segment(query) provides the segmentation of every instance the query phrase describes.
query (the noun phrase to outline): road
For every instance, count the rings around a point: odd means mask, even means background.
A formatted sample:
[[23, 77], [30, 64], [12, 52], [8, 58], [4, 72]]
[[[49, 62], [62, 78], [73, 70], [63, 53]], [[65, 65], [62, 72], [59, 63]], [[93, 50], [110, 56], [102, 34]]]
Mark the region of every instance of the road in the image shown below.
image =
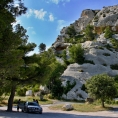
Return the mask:
[[51, 110], [47, 107], [50, 105], [42, 105], [43, 109], [43, 114], [26, 113], [21, 112], [17, 112], [15, 107], [13, 108], [13, 112], [8, 112], [4, 111], [8, 108], [4, 107], [0, 107], [0, 118], [118, 118], [118, 109], [114, 109], [113, 111], [108, 111], [92, 112], [84, 112], [68, 111], [55, 110]]

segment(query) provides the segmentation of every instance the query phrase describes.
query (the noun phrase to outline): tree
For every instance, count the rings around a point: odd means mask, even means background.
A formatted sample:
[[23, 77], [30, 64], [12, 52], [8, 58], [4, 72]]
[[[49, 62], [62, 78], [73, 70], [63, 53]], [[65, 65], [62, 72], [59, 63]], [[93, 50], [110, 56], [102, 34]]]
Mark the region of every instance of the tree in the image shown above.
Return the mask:
[[117, 93], [117, 91], [115, 83], [114, 78], [109, 76], [106, 74], [99, 74], [101, 75], [96, 75], [91, 78], [87, 80], [86, 84], [87, 90], [90, 96], [91, 96], [97, 99], [100, 99], [102, 104], [102, 107], [106, 107], [104, 105], [105, 100], [109, 99], [113, 99]]
[[74, 37], [76, 35], [76, 31], [73, 25], [71, 25], [67, 28], [67, 32], [66, 32], [70, 37]]
[[109, 26], [107, 28], [106, 26], [104, 37], [107, 38], [112, 38], [112, 32]]
[[63, 65], [55, 61], [56, 62], [52, 62], [49, 66], [47, 73], [47, 83], [46, 81], [48, 88], [49, 88], [51, 92], [53, 97], [58, 98], [60, 98], [62, 96], [63, 92], [63, 87], [60, 79], [59, 79], [65, 68]]
[[46, 49], [46, 45], [43, 43], [42, 42], [39, 46], [39, 52], [41, 53], [45, 51]]
[[[0, 36], [0, 72], [0, 81], [2, 81], [2, 86], [6, 88], [1, 92], [11, 92], [8, 102], [8, 111], [12, 111], [12, 105], [15, 92], [16, 85], [17, 81], [16, 77], [20, 76], [19, 75], [19, 65], [20, 67], [23, 63], [22, 57], [23, 53], [23, 51], [18, 49], [19, 45], [21, 44], [22, 40], [26, 35], [22, 32], [20, 31], [26, 31], [21, 29], [21, 27], [17, 25], [15, 31], [14, 30], [12, 26], [12, 23], [15, 22], [17, 16], [19, 16], [22, 14], [26, 13], [27, 8], [26, 8], [22, 2], [22, 0], [0, 0]], [[18, 6], [15, 6], [15, 4], [17, 1]]]
[[84, 50], [81, 45], [82, 44], [76, 44], [78, 45], [73, 45], [73, 46], [69, 48], [69, 54], [73, 61], [77, 63], [82, 64], [84, 60], [83, 54], [84, 56]]
[[88, 25], [85, 30], [85, 35], [88, 40], [93, 40], [94, 39], [93, 26]]

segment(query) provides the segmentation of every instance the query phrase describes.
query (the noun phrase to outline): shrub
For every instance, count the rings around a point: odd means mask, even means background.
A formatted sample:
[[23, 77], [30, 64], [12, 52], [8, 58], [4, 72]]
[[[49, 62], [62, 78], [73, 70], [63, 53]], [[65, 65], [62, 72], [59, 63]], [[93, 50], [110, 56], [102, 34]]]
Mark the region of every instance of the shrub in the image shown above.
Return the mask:
[[104, 46], [109, 50], [112, 51], [112, 46], [111, 46], [108, 44]]
[[38, 92], [39, 90], [39, 85], [37, 84], [32, 88], [33, 92]]
[[107, 64], [102, 64], [103, 66], [107, 66]]
[[94, 22], [97, 22], [98, 20], [98, 16], [95, 16], [94, 18]]
[[67, 81], [66, 87], [64, 87], [64, 94], [67, 94], [76, 84], [75, 80], [71, 85], [70, 82], [71, 81]]
[[85, 35], [88, 40], [93, 40], [94, 39], [93, 26], [88, 25], [85, 30]]
[[76, 44], [78, 45], [74, 45], [70, 48], [69, 49], [69, 54], [72, 60], [77, 63], [82, 64], [84, 60], [83, 54], [84, 56], [84, 50], [81, 45], [82, 44]]
[[84, 63], [96, 64], [92, 61], [94, 60], [84, 60]]
[[102, 47], [98, 47], [99, 49], [104, 50], [104, 48]]
[[118, 64], [114, 64], [116, 65], [110, 65], [111, 69], [116, 70], [118, 70]]
[[110, 54], [108, 53], [103, 53], [104, 56], [110, 56]]
[[67, 28], [67, 32], [66, 32], [70, 37], [74, 37], [76, 35], [76, 31], [73, 25], [71, 25]]
[[25, 96], [25, 94], [27, 90], [27, 88], [25, 87], [21, 88], [18, 88], [16, 91], [17, 95], [21, 96]]
[[112, 32], [110, 28], [111, 27], [106, 27], [104, 37], [107, 38], [112, 38]]
[[103, 17], [106, 17], [106, 14], [103, 14]]

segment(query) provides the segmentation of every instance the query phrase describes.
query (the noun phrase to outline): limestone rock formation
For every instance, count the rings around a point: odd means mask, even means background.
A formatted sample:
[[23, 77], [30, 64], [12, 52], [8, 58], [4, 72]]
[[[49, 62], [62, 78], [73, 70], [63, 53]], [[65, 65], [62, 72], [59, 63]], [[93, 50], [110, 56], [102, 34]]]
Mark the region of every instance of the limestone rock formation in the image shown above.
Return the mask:
[[[93, 25], [94, 29], [94, 32], [96, 32], [96, 35], [95, 40], [91, 41], [87, 40], [82, 43], [81, 44], [84, 49], [84, 57], [86, 61], [82, 64], [80, 65], [76, 63], [71, 64], [67, 66], [67, 68], [64, 72], [60, 78], [62, 81], [62, 85], [65, 86], [66, 86], [68, 80], [72, 84], [75, 80], [76, 84], [72, 89], [62, 96], [64, 99], [77, 100], [85, 100], [88, 96], [86, 92], [82, 90], [82, 86], [86, 81], [88, 79], [95, 75], [105, 73], [109, 75], [110, 76], [114, 76], [118, 75], [118, 70], [112, 69], [111, 65], [117, 65], [118, 63], [118, 51], [113, 48], [113, 45], [110, 38], [108, 38], [108, 39], [104, 37], [104, 30], [108, 25], [114, 33], [111, 38], [112, 38], [117, 41], [118, 41], [118, 5], [114, 5], [116, 6], [111, 6], [105, 7], [101, 10], [95, 10], [87, 9], [82, 11], [81, 17], [72, 24], [70, 25], [74, 26], [74, 30], [76, 31], [76, 35], [78, 35], [81, 33], [83, 36], [84, 34], [83, 30], [85, 29], [88, 24]], [[68, 27], [64, 27], [61, 31], [60, 34], [55, 42], [52, 47], [55, 51], [55, 52], [62, 51], [64, 50], [62, 49], [66, 49], [67, 53], [67, 57], [69, 58], [69, 53], [68, 46], [72, 45], [74, 45], [70, 43], [66, 43], [65, 39], [68, 38], [72, 38], [67, 33]]]

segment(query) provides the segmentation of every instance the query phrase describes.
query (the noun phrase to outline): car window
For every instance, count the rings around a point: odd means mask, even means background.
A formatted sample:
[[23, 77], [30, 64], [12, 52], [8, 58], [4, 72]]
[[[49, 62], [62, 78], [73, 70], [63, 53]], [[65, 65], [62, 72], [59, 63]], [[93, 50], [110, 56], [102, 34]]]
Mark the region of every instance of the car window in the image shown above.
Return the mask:
[[37, 103], [33, 102], [29, 102], [28, 105], [35, 106], [39, 106]]

